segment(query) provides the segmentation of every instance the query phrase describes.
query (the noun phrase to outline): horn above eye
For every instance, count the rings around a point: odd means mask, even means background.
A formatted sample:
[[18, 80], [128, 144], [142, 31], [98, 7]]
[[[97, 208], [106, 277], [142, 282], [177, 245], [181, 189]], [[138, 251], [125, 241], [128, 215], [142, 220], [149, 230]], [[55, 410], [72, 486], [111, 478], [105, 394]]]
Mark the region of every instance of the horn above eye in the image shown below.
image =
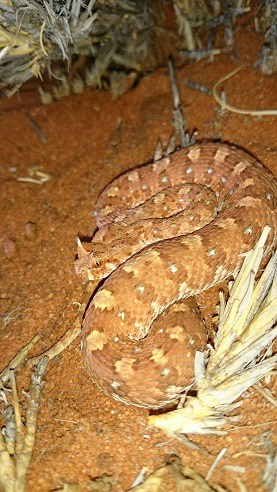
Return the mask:
[[77, 249], [78, 257], [83, 259], [84, 258], [88, 257], [90, 253], [87, 251], [86, 250], [81, 242], [81, 241], [78, 237], [77, 239]]

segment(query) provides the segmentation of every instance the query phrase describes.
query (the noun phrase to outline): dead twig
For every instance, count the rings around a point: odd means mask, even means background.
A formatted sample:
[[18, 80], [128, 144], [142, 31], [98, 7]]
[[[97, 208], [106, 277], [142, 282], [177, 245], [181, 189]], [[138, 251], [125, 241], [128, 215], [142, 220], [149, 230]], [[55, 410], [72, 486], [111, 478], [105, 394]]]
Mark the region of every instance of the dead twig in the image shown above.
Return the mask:
[[[184, 147], [186, 146], [186, 141], [183, 115], [181, 109], [181, 103], [179, 95], [179, 93], [175, 76], [173, 64], [171, 59], [169, 59], [168, 62], [168, 66], [171, 85], [173, 95], [174, 111], [174, 118], [176, 122], [176, 129], [179, 134], [180, 134], [181, 140], [181, 146]], [[187, 122], [186, 125], [187, 127]]]
[[[31, 364], [37, 364], [41, 357], [46, 356], [51, 360], [58, 355], [64, 350], [80, 335], [81, 331], [81, 326], [80, 315], [79, 313], [72, 327], [68, 330], [65, 333], [58, 342], [55, 343], [55, 345], [40, 355], [29, 359], [28, 362]], [[83, 313], [86, 307], [87, 303], [86, 302], [79, 305], [79, 312]]]
[[[12, 407], [7, 407], [5, 414], [5, 425], [3, 429], [3, 435], [0, 431], [0, 487], [5, 492], [25, 492], [26, 477], [34, 446], [38, 414], [41, 402], [41, 394], [44, 383], [43, 378], [49, 359], [45, 357], [40, 359], [31, 376], [31, 381], [26, 416], [26, 426], [23, 425], [14, 372], [10, 369], [10, 379], [12, 391]], [[15, 423], [13, 428], [15, 432], [10, 432], [9, 425]]]
[[40, 127], [35, 121], [29, 114], [28, 112], [25, 112], [25, 114], [29, 121], [32, 126], [42, 142], [45, 143], [47, 143], [47, 140], [45, 136]]
[[40, 337], [39, 335], [36, 335], [12, 360], [8, 365], [0, 374], [0, 385], [1, 387], [1, 382], [3, 383], [7, 382], [10, 376], [10, 370], [15, 369], [24, 362], [27, 358], [29, 353], [34, 347], [37, 343], [39, 341]]
[[19, 455], [16, 455], [16, 471], [17, 475], [16, 484], [16, 491], [20, 492], [25, 490], [25, 486], [27, 471], [30, 463], [35, 441], [36, 430], [38, 414], [41, 402], [41, 393], [44, 383], [43, 378], [47, 365], [49, 361], [48, 357], [43, 357], [38, 363], [34, 371], [31, 376], [31, 380], [32, 380], [29, 392], [29, 404], [26, 413], [26, 428], [22, 450]]

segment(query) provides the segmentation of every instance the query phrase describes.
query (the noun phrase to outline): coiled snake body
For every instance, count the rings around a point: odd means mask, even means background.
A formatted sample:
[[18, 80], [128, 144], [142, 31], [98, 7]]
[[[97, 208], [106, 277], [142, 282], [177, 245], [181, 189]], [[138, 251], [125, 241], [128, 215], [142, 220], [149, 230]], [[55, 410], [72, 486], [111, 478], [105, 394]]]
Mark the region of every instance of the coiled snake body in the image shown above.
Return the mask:
[[206, 346], [206, 332], [193, 296], [222, 281], [238, 271], [243, 261], [243, 254], [252, 248], [260, 236], [265, 224], [271, 227], [266, 254], [276, 247], [276, 234], [277, 228], [276, 207], [277, 185], [271, 173], [255, 159], [243, 151], [227, 144], [208, 142], [182, 149], [159, 161], [130, 171], [113, 181], [100, 196], [96, 208], [97, 232], [94, 237], [89, 252], [79, 243], [76, 272], [85, 278], [96, 279], [108, 276], [94, 296], [87, 310], [83, 324], [83, 351], [89, 371], [93, 379], [105, 392], [126, 403], [152, 408], [164, 406], [176, 398], [193, 380], [195, 350], [204, 350]]

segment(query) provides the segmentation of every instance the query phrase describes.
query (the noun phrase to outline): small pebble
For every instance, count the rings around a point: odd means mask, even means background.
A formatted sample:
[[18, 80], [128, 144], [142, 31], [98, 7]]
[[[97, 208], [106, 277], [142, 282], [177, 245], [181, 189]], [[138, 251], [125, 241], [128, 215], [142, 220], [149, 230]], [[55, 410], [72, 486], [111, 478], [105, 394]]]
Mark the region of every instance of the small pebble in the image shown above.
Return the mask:
[[32, 239], [36, 236], [37, 230], [37, 226], [36, 224], [32, 222], [29, 222], [25, 224], [25, 234], [27, 238]]
[[2, 241], [2, 250], [5, 256], [11, 257], [15, 255], [17, 251], [17, 247], [15, 241], [9, 238], [4, 238]]

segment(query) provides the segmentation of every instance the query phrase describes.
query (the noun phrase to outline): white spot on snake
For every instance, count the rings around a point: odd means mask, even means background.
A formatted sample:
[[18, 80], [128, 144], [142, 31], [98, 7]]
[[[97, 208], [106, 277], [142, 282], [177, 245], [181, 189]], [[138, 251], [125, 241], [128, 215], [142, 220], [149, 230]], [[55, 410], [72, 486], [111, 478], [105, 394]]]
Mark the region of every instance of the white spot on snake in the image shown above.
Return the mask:
[[227, 179], [226, 177], [222, 177], [221, 179], [222, 183], [226, 183]]
[[253, 231], [252, 227], [248, 226], [250, 227], [246, 227], [244, 230], [244, 234], [252, 234], [253, 232]]
[[229, 189], [229, 193], [231, 196], [234, 192], [234, 190], [232, 188], [230, 191]]
[[164, 208], [163, 209], [166, 211], [168, 210], [168, 206], [166, 205], [162, 207]]
[[137, 287], [137, 291], [138, 289], [140, 293], [143, 293], [145, 289], [145, 286], [139, 285]]
[[186, 169], [186, 174], [190, 174], [192, 172], [192, 168], [190, 167]]
[[158, 305], [157, 302], [153, 301], [151, 303], [151, 307], [156, 308], [157, 308]]
[[208, 199], [205, 203], [207, 206], [211, 204], [211, 201], [209, 200]]
[[120, 383], [117, 381], [113, 381], [111, 384], [112, 387], [116, 389], [120, 387]]
[[216, 250], [214, 249], [210, 249], [212, 250], [207, 251], [207, 255], [210, 256], [214, 256], [216, 254]]
[[266, 196], [267, 199], [270, 200], [272, 199], [272, 195], [269, 193], [267, 193]]
[[121, 317], [123, 321], [125, 318], [125, 314], [126, 313], [122, 312], [118, 314], [118, 317]]
[[165, 368], [162, 372], [162, 374], [161, 372], [162, 376], [165, 376], [170, 374], [171, 370], [169, 368]]
[[114, 342], [118, 342], [119, 341], [119, 337], [115, 336], [117, 337], [114, 337], [113, 341], [114, 339]]
[[162, 178], [162, 182], [164, 183], [168, 182], [168, 178], [166, 176]]
[[141, 348], [137, 347], [135, 349], [135, 353], [139, 353], [143, 350]]
[[146, 184], [142, 184], [142, 186], [141, 186], [143, 190], [144, 190], [148, 189], [148, 185]]
[[195, 341], [195, 339], [190, 338], [189, 340], [189, 344], [192, 345], [194, 345]]
[[194, 216], [190, 216], [189, 219], [191, 221], [195, 220], [194, 219]]
[[130, 189], [130, 193], [133, 194], [134, 193], [134, 189]]
[[153, 233], [156, 234], [158, 233], [158, 230], [157, 229], [153, 229]]
[[211, 174], [213, 170], [211, 170], [213, 169], [209, 167], [210, 168], [207, 168], [208, 175], [209, 174]]
[[170, 270], [174, 273], [176, 273], [178, 270], [178, 268], [173, 264], [172, 263], [169, 267]]

